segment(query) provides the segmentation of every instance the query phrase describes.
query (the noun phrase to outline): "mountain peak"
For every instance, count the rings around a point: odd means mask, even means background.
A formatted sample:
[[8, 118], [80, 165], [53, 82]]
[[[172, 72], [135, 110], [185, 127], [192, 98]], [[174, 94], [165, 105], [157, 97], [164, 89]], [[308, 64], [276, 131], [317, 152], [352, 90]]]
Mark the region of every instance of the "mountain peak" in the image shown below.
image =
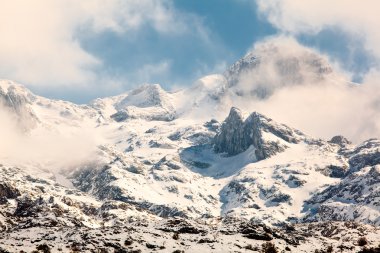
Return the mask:
[[12, 86], [16, 86], [23, 87], [22, 85], [15, 82], [11, 80], [4, 79], [0, 79], [0, 88], [4, 90], [8, 90], [8, 88]]
[[23, 86], [12, 81], [6, 80], [0, 80], [0, 106], [4, 106], [5, 110], [14, 115], [18, 122], [18, 124], [22, 130], [28, 130], [34, 127], [38, 121], [38, 119], [30, 105], [36, 98], [30, 91]]
[[241, 59], [234, 63], [224, 74], [228, 83], [228, 87], [233, 89], [235, 93], [241, 96], [246, 94], [253, 95], [261, 99], [269, 97], [275, 89], [287, 86], [301, 85], [306, 84], [316, 84], [324, 80], [326, 76], [330, 75], [333, 71], [327, 59], [321, 55], [296, 43], [287, 41], [286, 43], [275, 41], [268, 41], [270, 42], [256, 45], [254, 49], [247, 54]]
[[8, 80], [2, 79], [4, 80], [0, 80], [0, 93], [7, 94], [19, 94], [17, 95], [22, 96], [26, 99], [34, 99], [35, 96], [32, 93], [32, 92], [23, 85], [10, 80]]
[[343, 147], [344, 146], [351, 144], [353, 143], [348, 140], [348, 139], [341, 135], [337, 135], [337, 136], [332, 137], [330, 141], [328, 142], [335, 144], [336, 144]]
[[173, 103], [173, 99], [171, 95], [167, 92], [161, 88], [160, 84], [145, 84], [133, 90], [128, 94], [120, 101], [117, 102], [114, 106], [117, 111], [115, 114], [111, 115], [112, 118], [117, 121], [124, 121], [128, 119], [144, 119], [148, 120], [169, 121], [173, 120], [175, 117], [175, 109]]
[[226, 120], [226, 122], [236, 121], [240, 121], [243, 122], [244, 120], [244, 118], [242, 112], [239, 108], [235, 107], [231, 107], [229, 114]]
[[145, 107], [160, 106], [165, 107], [169, 101], [167, 92], [161, 88], [160, 84], [144, 84], [133, 90], [123, 99], [115, 106], [118, 108], [124, 108], [128, 106], [133, 106], [145, 108]]
[[274, 155], [285, 150], [290, 143], [298, 143], [303, 137], [299, 131], [292, 129], [283, 124], [279, 124], [257, 112], [253, 112], [246, 118], [244, 118], [242, 113], [238, 108], [232, 107], [228, 116], [221, 126], [221, 131], [214, 137], [214, 150], [218, 153], [226, 153], [231, 156], [236, 155], [245, 151], [252, 146], [255, 150], [255, 155], [257, 160], [262, 160]]

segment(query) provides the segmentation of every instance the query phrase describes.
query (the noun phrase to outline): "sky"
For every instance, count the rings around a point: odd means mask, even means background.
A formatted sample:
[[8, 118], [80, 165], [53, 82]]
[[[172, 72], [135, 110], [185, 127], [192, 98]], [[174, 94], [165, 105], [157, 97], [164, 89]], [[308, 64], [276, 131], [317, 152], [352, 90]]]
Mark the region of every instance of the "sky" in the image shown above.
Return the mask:
[[364, 3], [354, 0], [337, 0], [333, 2], [325, 0], [267, 0], [112, 0], [105, 1], [97, 0], [36, 0], [32, 1], [12, 0], [0, 0], [0, 78], [14, 80], [23, 84], [37, 94], [52, 98], [67, 100], [78, 103], [86, 103], [95, 98], [119, 94], [145, 83], [158, 83], [168, 90], [173, 90], [188, 86], [204, 75], [224, 72], [227, 67], [243, 56], [257, 44], [269, 37], [284, 36], [292, 37], [301, 44], [314, 49], [328, 56], [332, 64], [348, 75], [352, 81], [361, 83], [377, 71], [380, 55], [380, 35], [377, 30], [380, 25], [377, 13], [380, 8], [380, 3], [375, 0], [369, 0]]

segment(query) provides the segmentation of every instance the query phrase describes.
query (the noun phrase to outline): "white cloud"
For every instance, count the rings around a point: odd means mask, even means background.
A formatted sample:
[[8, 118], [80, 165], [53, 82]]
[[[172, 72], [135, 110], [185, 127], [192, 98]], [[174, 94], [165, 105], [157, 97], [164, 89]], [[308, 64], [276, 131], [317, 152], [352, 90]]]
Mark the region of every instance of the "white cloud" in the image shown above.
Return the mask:
[[380, 2], [376, 0], [359, 1], [355, 0], [336, 0], [332, 1], [326, 0], [257, 0], [259, 12], [267, 18], [270, 22], [283, 31], [293, 34], [304, 33], [311, 33], [315, 34], [327, 27], [336, 26], [340, 28], [354, 36], [361, 37], [366, 48], [380, 57], [380, 33], [377, 31], [380, 26], [380, 20], [378, 17], [378, 11], [380, 8]]
[[49, 168], [50, 171], [57, 171], [74, 167], [86, 162], [91, 158], [94, 158], [97, 150], [97, 145], [95, 136], [91, 130], [87, 129], [75, 129], [62, 133], [46, 128], [35, 129], [30, 132], [23, 129], [15, 114], [2, 105], [0, 105], [0, 159], [2, 163], [13, 166], [22, 166], [26, 163], [32, 166], [36, 166], [40, 168]]
[[[236, 85], [230, 88], [231, 97], [229, 106], [236, 106], [247, 111], [258, 111], [278, 121], [301, 130], [313, 136], [328, 139], [335, 135], [341, 134], [356, 142], [375, 137], [380, 137], [380, 91], [377, 86], [380, 75], [377, 71], [371, 71], [361, 85], [353, 84], [344, 80], [349, 80], [345, 75], [335, 70], [331, 73], [327, 72], [323, 74], [323, 78], [318, 78], [318, 70], [329, 66], [328, 59], [316, 51], [301, 45], [295, 40], [288, 37], [278, 36], [257, 43], [253, 46], [254, 54], [260, 57], [260, 64], [251, 70], [242, 72]], [[256, 90], [264, 90], [270, 94], [263, 99], [258, 99]], [[240, 95], [236, 96], [236, 90]]]
[[136, 79], [141, 81], [139, 82], [144, 82], [144, 80], [151, 80], [154, 82], [155, 77], [168, 75], [169, 72], [171, 67], [171, 63], [169, 60], [165, 60], [154, 64], [146, 64], [144, 65], [137, 71], [135, 80]]
[[[350, 0], [338, 0], [334, 1], [320, 0], [256, 0], [259, 13], [283, 33], [290, 37], [294, 37], [301, 34], [306, 35], [316, 35], [325, 29], [336, 27], [340, 29], [357, 41], [362, 41], [364, 49], [371, 53], [377, 60], [377, 69], [371, 69], [365, 75], [361, 85], [357, 86], [337, 84], [334, 80], [326, 80], [317, 86], [300, 85], [278, 89], [268, 100], [254, 104], [255, 108], [264, 112], [273, 117], [297, 127], [317, 136], [330, 137], [335, 134], [343, 134], [356, 141], [372, 137], [380, 137], [380, 101], [379, 84], [380, 76], [379, 72], [380, 62], [380, 34], [378, 30], [380, 23], [377, 12], [380, 8], [380, 2], [375, 0], [362, 1]], [[342, 44], [350, 49], [350, 41], [341, 40]], [[275, 75], [270, 78], [282, 78]], [[293, 47], [298, 50], [302, 48]]]
[[79, 1], [73, 0], [36, 0], [32, 1], [12, 0], [0, 0], [0, 77], [8, 79], [13, 79], [28, 84], [39, 86], [50, 86], [81, 85], [88, 84], [99, 78], [96, 69], [102, 66], [101, 60], [87, 52], [82, 48], [78, 39], [81, 33], [97, 33], [108, 30], [118, 33], [127, 33], [133, 30], [137, 30], [147, 25], [153, 27], [157, 32], [170, 34], [186, 32], [188, 17], [177, 12], [169, 0], [109, 0], [105, 1], [97, 0], [83, 0]]

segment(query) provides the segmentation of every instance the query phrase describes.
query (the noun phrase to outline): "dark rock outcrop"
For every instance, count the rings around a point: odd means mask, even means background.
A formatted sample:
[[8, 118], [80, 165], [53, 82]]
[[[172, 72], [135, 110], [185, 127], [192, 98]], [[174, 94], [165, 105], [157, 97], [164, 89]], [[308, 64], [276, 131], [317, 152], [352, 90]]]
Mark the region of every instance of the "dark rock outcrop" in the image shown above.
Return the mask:
[[203, 229], [204, 228], [199, 227], [187, 220], [179, 218], [175, 218], [173, 219], [169, 219], [161, 226], [157, 229], [167, 232], [174, 232], [180, 234], [203, 234], [207, 232]]
[[332, 139], [328, 142], [331, 143], [336, 144], [342, 147], [346, 146], [347, 145], [352, 144], [348, 139], [343, 136], [339, 135], [332, 137]]
[[339, 184], [330, 186], [320, 193], [318, 193], [305, 203], [308, 209], [305, 219], [307, 221], [320, 221], [337, 220], [341, 221], [350, 220], [354, 220], [371, 224], [380, 225], [380, 217], [376, 217], [376, 211], [374, 211], [380, 207], [380, 166], [378, 165], [370, 168], [366, 168], [356, 173], [351, 174], [345, 177]]
[[8, 198], [13, 199], [18, 197], [19, 195], [20, 197], [20, 193], [18, 189], [8, 183], [4, 182], [2, 183], [0, 183], [0, 197]]
[[257, 160], [263, 160], [285, 150], [288, 147], [278, 141], [266, 140], [263, 136], [264, 132], [268, 133], [288, 143], [297, 143], [302, 139], [303, 133], [298, 133], [294, 130], [284, 125], [275, 123], [270, 119], [256, 112], [252, 113], [248, 118], [244, 119], [239, 109], [233, 107], [230, 111], [229, 115], [223, 123], [220, 131], [215, 137], [213, 141], [214, 147], [214, 151], [218, 153], [226, 153], [231, 156], [236, 155], [245, 151], [251, 146], [254, 147]]
[[362, 143], [362, 144], [355, 148], [353, 152], [351, 153], [349, 158], [350, 170], [351, 173], [355, 172], [366, 166], [373, 166], [379, 164], [380, 164], [380, 140], [376, 139], [371, 139]]

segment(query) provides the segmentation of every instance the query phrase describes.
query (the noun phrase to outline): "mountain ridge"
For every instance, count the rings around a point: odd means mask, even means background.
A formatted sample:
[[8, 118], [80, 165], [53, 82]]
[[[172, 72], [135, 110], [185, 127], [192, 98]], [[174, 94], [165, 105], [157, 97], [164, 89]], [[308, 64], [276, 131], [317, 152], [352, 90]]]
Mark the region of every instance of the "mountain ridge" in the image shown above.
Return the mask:
[[[229, 85], [228, 75], [205, 76], [192, 87], [173, 93], [166, 92], [157, 84], [140, 86], [132, 91], [113, 97], [97, 99], [87, 105], [77, 105], [69, 102], [49, 99], [34, 95], [17, 84], [7, 81], [0, 82], [0, 99], [9, 113], [23, 119], [36, 118], [35, 125], [23, 125], [26, 131], [16, 134], [22, 140], [19, 145], [28, 146], [20, 153], [8, 154], [10, 143], [1, 146], [0, 225], [2, 235], [11, 234], [16, 237], [31, 230], [50, 231], [58, 236], [54, 239], [67, 245], [61, 230], [78, 228], [81, 239], [80, 250], [90, 251], [89, 239], [83, 238], [84, 234], [108, 231], [97, 243], [103, 247], [126, 249], [120, 242], [108, 247], [106, 241], [115, 237], [117, 229], [122, 228], [124, 237], [133, 234], [135, 247], [147, 250], [148, 239], [164, 245], [154, 234], [156, 230], [180, 234], [186, 239], [178, 241], [165, 234], [165, 242], [181, 249], [205, 249], [203, 245], [214, 243], [222, 250], [225, 239], [231, 251], [240, 248], [233, 243], [236, 238], [247, 244], [252, 243], [256, 245], [269, 240], [274, 241], [283, 251], [287, 247], [303, 252], [323, 246], [325, 240], [336, 246], [344, 239], [335, 241], [328, 236], [320, 238], [317, 233], [340, 229], [351, 231], [350, 240], [358, 238], [357, 227], [362, 228], [373, 243], [379, 240], [380, 210], [380, 140], [371, 139], [355, 145], [342, 136], [335, 136], [329, 140], [312, 137], [299, 130], [278, 122], [254, 110], [240, 110], [234, 104], [234, 98], [266, 100], [277, 87], [271, 87], [259, 96], [255, 89], [261, 86], [253, 85], [253, 94], [239, 91], [239, 84]], [[316, 68], [303, 67], [312, 72], [311, 76], [332, 74], [323, 61], [314, 61], [315, 55], [306, 54], [308, 62]], [[258, 64], [256, 56], [249, 55], [252, 65], [237, 64], [233, 69], [238, 72], [240, 67], [256, 68], [265, 61], [264, 56]], [[292, 61], [285, 67], [284, 76], [299, 74], [292, 69], [303, 61]], [[61, 162], [56, 164], [43, 157], [44, 152], [55, 155]], [[200, 236], [197, 242], [192, 242], [189, 234]], [[3, 241], [11, 250], [12, 238]], [[300, 85], [291, 78], [288, 85]], [[136, 226], [147, 236], [129, 227]], [[17, 158], [28, 155], [29, 162]], [[308, 239], [305, 233], [313, 234], [312, 239]], [[355, 244], [350, 251], [355, 252], [358, 248]], [[279, 52], [270, 47], [271, 54]], [[190, 245], [186, 248], [180, 242]], [[217, 238], [220, 233], [223, 240]], [[51, 243], [50, 247], [58, 248]]]

